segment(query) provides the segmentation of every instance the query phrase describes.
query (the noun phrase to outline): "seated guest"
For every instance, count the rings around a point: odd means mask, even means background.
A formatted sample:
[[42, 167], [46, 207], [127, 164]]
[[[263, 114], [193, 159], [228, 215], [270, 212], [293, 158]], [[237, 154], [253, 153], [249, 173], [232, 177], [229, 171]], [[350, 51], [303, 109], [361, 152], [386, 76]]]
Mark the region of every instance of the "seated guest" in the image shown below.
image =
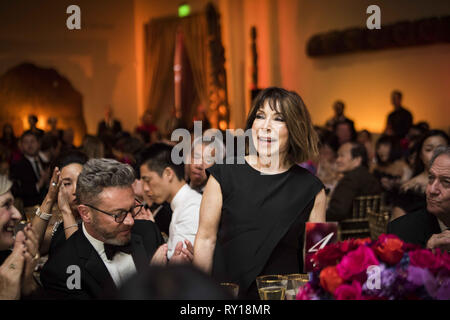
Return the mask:
[[406, 213], [418, 210], [424, 210], [426, 207], [426, 201], [425, 192], [428, 181], [428, 174], [430, 161], [436, 148], [448, 146], [450, 142], [448, 135], [444, 132], [440, 130], [431, 130], [420, 140], [417, 146], [418, 150], [414, 161], [415, 165], [414, 172], [414, 177], [402, 185], [397, 195], [393, 201], [393, 205], [392, 220], [393, 220]]
[[33, 272], [39, 259], [37, 238], [29, 224], [14, 237], [14, 231], [21, 218], [21, 215], [14, 205], [14, 198], [10, 191], [12, 183], [6, 176], [0, 175], [0, 300], [13, 300], [18, 299], [22, 296], [26, 296], [31, 294], [39, 287], [33, 276]]
[[330, 200], [326, 215], [326, 221], [341, 221], [352, 217], [353, 199], [360, 196], [380, 194], [381, 190], [378, 182], [369, 172], [367, 166], [367, 153], [364, 146], [356, 143], [346, 143], [339, 148], [337, 160], [337, 170], [344, 175], [335, 188]]
[[356, 134], [356, 130], [355, 130], [353, 121], [347, 119], [347, 120], [340, 121], [335, 124], [334, 131], [338, 139], [339, 146], [340, 146], [345, 143], [350, 142], [355, 142], [357, 137]]
[[337, 153], [339, 146], [337, 141], [337, 137], [331, 132], [326, 132], [320, 137], [319, 154], [319, 161], [318, 165], [317, 176], [322, 182], [325, 185], [327, 194], [333, 191], [339, 179], [339, 173], [337, 169], [336, 163], [336, 159]]
[[381, 185], [385, 191], [396, 192], [400, 186], [402, 184], [410, 179], [412, 175], [412, 171], [402, 157], [402, 153], [399, 140], [396, 137], [384, 135], [378, 139], [376, 145], [376, 162], [371, 169], [372, 174], [379, 180]]
[[368, 130], [364, 129], [364, 130], [359, 131], [357, 135], [357, 142], [365, 146], [368, 154], [368, 162], [370, 165], [373, 161], [375, 156], [375, 147], [373, 146], [372, 139], [372, 135]]
[[184, 167], [183, 163], [179, 164], [174, 163], [171, 156], [173, 147], [162, 143], [155, 143], [143, 152], [142, 157], [142, 164], [140, 168], [140, 172], [143, 183], [144, 191], [149, 198], [154, 202], [160, 204], [164, 202], [168, 202], [173, 212], [169, 229], [168, 250], [168, 257], [170, 260], [176, 246], [177, 242], [187, 240], [193, 243], [198, 229], [199, 219], [199, 212], [202, 196], [188, 185], [184, 179]]
[[22, 199], [25, 207], [29, 207], [39, 204], [44, 198], [47, 191], [47, 186], [50, 174], [43, 161], [39, 158], [40, 141], [36, 134], [30, 131], [27, 131], [22, 134], [21, 140], [20, 140], [24, 157], [19, 161], [12, 164], [10, 174], [14, 184], [12, 190], [14, 196]]
[[[83, 166], [88, 160], [86, 155], [78, 151], [73, 151], [61, 156], [57, 162], [57, 166], [54, 170], [48, 192], [44, 200], [33, 218], [32, 223], [33, 228], [38, 236], [40, 247], [40, 253], [43, 255], [47, 254], [51, 255], [57, 247], [78, 230], [78, 226], [81, 222], [75, 199], [76, 185], [77, 179], [82, 170]], [[50, 233], [47, 227], [53, 215], [53, 207], [57, 202], [62, 220], [56, 221], [53, 218], [54, 225]]]
[[[167, 250], [167, 245], [161, 246], [162, 242], [160, 232], [153, 222], [146, 220], [135, 221], [134, 217], [140, 213], [142, 206], [136, 203], [132, 185], [135, 180], [134, 171], [130, 166], [110, 159], [92, 159], [85, 164], [77, 180], [76, 195], [79, 213], [83, 221], [81, 227], [57, 249], [44, 266], [41, 275], [41, 280], [49, 296], [56, 298], [85, 299], [102, 298], [115, 293], [120, 286], [132, 275], [142, 270], [146, 270], [151, 258], [153, 263], [163, 264], [167, 261], [165, 257]], [[174, 254], [173, 261], [186, 261], [185, 256], [193, 255], [179, 243]], [[79, 281], [73, 280], [74, 272], [80, 277]]]
[[426, 210], [419, 210], [408, 213], [394, 220], [389, 223], [387, 232], [398, 235], [403, 240], [407, 242], [421, 245], [430, 249], [437, 248], [441, 248], [445, 250], [450, 250], [450, 210], [450, 147], [440, 147], [436, 149], [430, 162], [428, 181], [426, 188]]
[[215, 162], [215, 160], [219, 159], [223, 160], [225, 153], [225, 148], [222, 142], [219, 140], [211, 142], [212, 141], [206, 141], [201, 137], [193, 141], [193, 147], [191, 151], [191, 157], [189, 162], [190, 168], [189, 173], [190, 187], [195, 190], [202, 194], [208, 178], [206, 173], [206, 169], [212, 166]]

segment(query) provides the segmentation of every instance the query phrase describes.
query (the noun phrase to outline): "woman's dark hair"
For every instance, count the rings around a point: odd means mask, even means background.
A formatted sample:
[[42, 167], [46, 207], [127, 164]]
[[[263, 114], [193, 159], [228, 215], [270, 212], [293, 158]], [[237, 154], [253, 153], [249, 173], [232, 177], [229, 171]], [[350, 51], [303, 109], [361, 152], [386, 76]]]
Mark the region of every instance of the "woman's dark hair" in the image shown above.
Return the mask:
[[60, 171], [61, 170], [66, 166], [74, 163], [79, 164], [83, 166], [89, 159], [87, 155], [80, 151], [73, 151], [73, 150], [65, 153], [61, 155], [58, 159], [56, 163]]
[[[376, 151], [376, 157], [377, 163], [382, 164], [386, 164], [391, 163], [403, 157], [400, 141], [399, 139], [393, 136], [383, 135], [377, 140], [375, 149]], [[383, 145], [381, 144], [386, 144], [390, 145], [390, 151], [388, 160], [385, 162], [381, 161], [377, 151], [380, 145]]]
[[270, 87], [261, 91], [254, 100], [253, 105], [248, 115], [245, 130], [251, 129], [257, 113], [261, 107], [262, 109], [267, 100], [271, 109], [277, 111], [282, 115], [287, 127], [289, 133], [288, 138], [288, 156], [292, 162], [300, 163], [315, 158], [318, 154], [318, 136], [313, 126], [310, 115], [301, 97], [295, 92], [276, 87]]
[[351, 140], [349, 141], [353, 142], [356, 141], [357, 137], [357, 133], [355, 127], [354, 128], [354, 123], [352, 120], [346, 119], [344, 120], [342, 120], [335, 123], [333, 127], [333, 131], [336, 133], [339, 125], [348, 125], [351, 133]]
[[425, 170], [425, 166], [421, 158], [422, 149], [425, 141], [429, 138], [435, 136], [439, 136], [446, 140], [448, 146], [450, 144], [450, 140], [449, 137], [444, 131], [440, 130], [431, 130], [423, 136], [422, 137], [419, 141], [413, 148], [412, 152], [416, 151], [416, 154], [414, 162], [414, 169], [413, 176], [415, 176], [421, 173]]
[[337, 153], [339, 148], [339, 144], [337, 136], [332, 132], [330, 131], [325, 131], [320, 137], [320, 147], [323, 146], [327, 145], [333, 150], [335, 154]]

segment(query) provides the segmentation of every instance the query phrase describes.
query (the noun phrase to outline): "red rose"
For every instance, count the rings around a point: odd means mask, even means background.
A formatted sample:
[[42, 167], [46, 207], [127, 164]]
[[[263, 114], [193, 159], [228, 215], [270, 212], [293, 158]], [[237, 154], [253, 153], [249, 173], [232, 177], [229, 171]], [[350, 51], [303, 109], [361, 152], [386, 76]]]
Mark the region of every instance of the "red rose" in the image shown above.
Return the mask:
[[402, 258], [404, 254], [403, 245], [403, 241], [398, 238], [390, 238], [386, 237], [381, 241], [377, 241], [373, 247], [374, 251], [381, 260], [391, 265], [397, 264]]
[[339, 248], [335, 245], [328, 245], [316, 252], [312, 259], [316, 268], [322, 268], [328, 266], [335, 266], [344, 255]]
[[359, 246], [359, 245], [363, 245], [369, 243], [373, 242], [372, 241], [370, 237], [368, 237], [366, 238], [355, 239], [354, 242], [354, 243]]
[[344, 281], [343, 280], [339, 275], [337, 271], [335, 266], [330, 266], [325, 268], [321, 271], [319, 276], [320, 280], [320, 284], [323, 289], [332, 294], [334, 294], [336, 288], [340, 286]]
[[353, 241], [355, 240], [346, 240], [339, 243], [338, 244], [339, 248], [343, 254], [347, 253], [350, 251], [357, 249], [358, 245]]
[[335, 292], [335, 298], [338, 300], [361, 300], [362, 298], [361, 291], [361, 286], [359, 282], [357, 281], [353, 281], [351, 285], [347, 284], [343, 284], [336, 289]]
[[364, 277], [366, 271], [369, 266], [374, 265], [378, 265], [379, 263], [373, 251], [367, 246], [361, 245], [355, 250], [347, 254], [336, 267], [339, 275], [345, 280], [356, 278], [360, 276]]
[[409, 256], [411, 265], [421, 268], [427, 269], [435, 273], [442, 265], [443, 261], [437, 253], [435, 256], [431, 250], [423, 249], [413, 251], [409, 252]]

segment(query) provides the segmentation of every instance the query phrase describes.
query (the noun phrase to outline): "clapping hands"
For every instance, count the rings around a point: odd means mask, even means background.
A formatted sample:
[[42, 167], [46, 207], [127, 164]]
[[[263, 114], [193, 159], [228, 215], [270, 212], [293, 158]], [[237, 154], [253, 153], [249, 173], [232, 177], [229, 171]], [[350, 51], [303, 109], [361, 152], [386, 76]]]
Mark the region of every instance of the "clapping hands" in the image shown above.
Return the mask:
[[19, 231], [16, 235], [14, 247], [12, 252], [0, 267], [0, 300], [16, 300], [20, 298], [21, 294], [27, 295], [34, 291], [38, 286], [33, 277], [33, 273], [39, 259], [37, 238], [30, 225], [27, 225], [23, 231]]
[[194, 250], [192, 243], [188, 240], [184, 240], [185, 245], [186, 243], [186, 248], [183, 247], [183, 242], [179, 241], [176, 246], [173, 254], [170, 260], [168, 260], [167, 255], [168, 249], [167, 244], [164, 244], [159, 247], [153, 256], [150, 265], [160, 265], [164, 266], [168, 264], [175, 264], [192, 263]]

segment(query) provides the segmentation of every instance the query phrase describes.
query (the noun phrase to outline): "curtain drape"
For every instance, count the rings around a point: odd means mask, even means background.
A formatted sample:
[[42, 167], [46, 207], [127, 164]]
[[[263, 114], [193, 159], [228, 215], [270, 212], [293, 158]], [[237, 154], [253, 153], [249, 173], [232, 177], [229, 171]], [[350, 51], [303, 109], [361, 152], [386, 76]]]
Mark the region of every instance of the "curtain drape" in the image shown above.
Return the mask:
[[168, 110], [172, 110], [174, 104], [168, 105], [168, 91], [172, 88], [172, 95], [173, 97], [174, 77], [173, 68], [174, 62], [175, 40], [178, 22], [178, 19], [172, 18], [154, 19], [145, 25], [145, 59], [144, 86], [146, 101], [146, 108], [152, 112], [155, 123], [163, 127], [168, 115], [166, 114]]
[[[189, 60], [194, 80], [194, 85], [201, 104], [204, 108], [208, 116], [209, 106], [208, 81], [208, 54], [207, 31], [207, 24], [205, 14], [197, 14], [181, 20], [181, 29], [183, 33], [186, 52]], [[187, 118], [192, 119], [196, 111], [196, 106], [192, 107]]]

